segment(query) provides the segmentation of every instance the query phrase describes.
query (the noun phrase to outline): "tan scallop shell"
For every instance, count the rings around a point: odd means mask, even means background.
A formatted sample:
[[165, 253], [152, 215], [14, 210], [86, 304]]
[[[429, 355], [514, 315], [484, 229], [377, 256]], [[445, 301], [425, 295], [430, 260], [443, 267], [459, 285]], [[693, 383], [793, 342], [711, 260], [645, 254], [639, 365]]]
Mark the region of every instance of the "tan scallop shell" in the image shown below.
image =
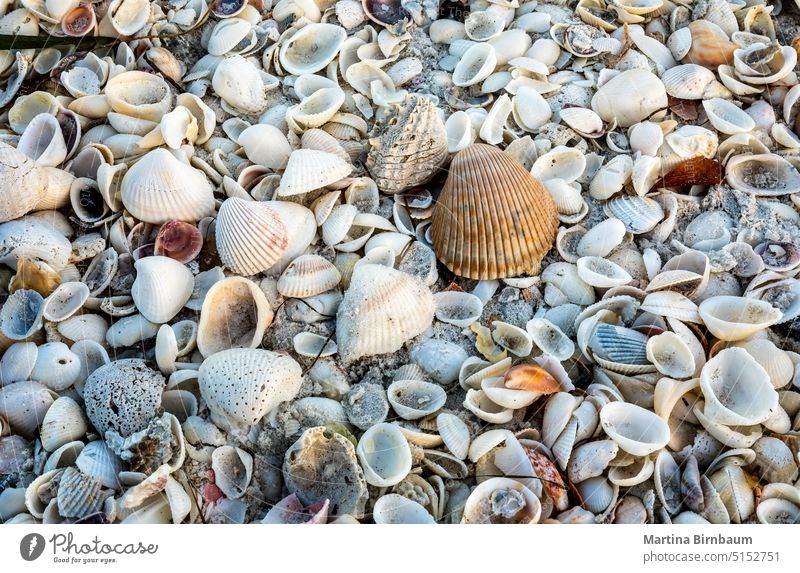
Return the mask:
[[433, 244], [438, 258], [457, 275], [475, 279], [494, 279], [538, 273], [540, 261], [555, 242], [559, 222], [555, 203], [545, 188], [518, 163], [508, 155], [494, 147], [482, 144], [474, 144], [459, 152], [450, 165], [450, 172], [443, 191], [435, 208], [432, 222]]
[[285, 297], [300, 298], [316, 295], [336, 287], [342, 278], [338, 269], [326, 259], [318, 255], [306, 254], [295, 259], [286, 269], [278, 280], [277, 285], [278, 292]]
[[431, 292], [422, 282], [408, 274], [378, 264], [360, 264], [354, 269], [349, 287], [337, 312], [336, 331], [340, 357], [347, 363], [360, 357], [397, 351], [408, 340], [420, 334], [432, 323], [434, 312], [434, 301]]
[[448, 157], [448, 141], [446, 129], [437, 109], [429, 98], [417, 96], [407, 96], [401, 104], [397, 104], [391, 112], [377, 121], [374, 133], [378, 136], [371, 140], [371, 147], [367, 162], [367, 167], [380, 190], [386, 193], [393, 194], [426, 182], [439, 170]]
[[276, 263], [287, 248], [289, 242], [288, 231], [281, 217], [274, 209], [263, 203], [232, 197], [224, 201], [216, 218], [216, 241], [217, 249], [223, 264], [238, 274], [249, 276], [267, 270]]

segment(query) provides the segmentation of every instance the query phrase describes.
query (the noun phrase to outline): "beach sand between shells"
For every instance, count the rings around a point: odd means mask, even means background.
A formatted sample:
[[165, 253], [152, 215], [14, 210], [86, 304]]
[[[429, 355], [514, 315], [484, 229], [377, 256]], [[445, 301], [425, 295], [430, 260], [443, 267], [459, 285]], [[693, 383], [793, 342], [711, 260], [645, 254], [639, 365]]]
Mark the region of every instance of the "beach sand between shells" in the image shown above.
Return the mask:
[[[799, 6], [759, 0], [602, 0], [558, 1], [348, 0], [168, 0], [18, 0], [2, 3], [1, 34], [50, 37], [48, 47], [0, 51], [0, 302], [0, 521], [7, 523], [599, 523], [800, 523], [800, 85], [797, 74]], [[117, 40], [97, 48], [95, 36]]]

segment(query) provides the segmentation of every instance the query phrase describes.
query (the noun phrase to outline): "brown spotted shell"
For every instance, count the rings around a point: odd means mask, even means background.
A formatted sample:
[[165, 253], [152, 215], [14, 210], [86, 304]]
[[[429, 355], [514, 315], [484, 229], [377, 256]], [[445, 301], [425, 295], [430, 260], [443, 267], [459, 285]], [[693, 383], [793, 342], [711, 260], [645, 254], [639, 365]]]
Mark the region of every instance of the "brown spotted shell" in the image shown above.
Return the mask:
[[375, 132], [378, 136], [370, 140], [371, 147], [367, 160], [367, 167], [380, 190], [389, 194], [399, 193], [404, 190], [427, 182], [444, 163], [448, 156], [448, 142], [444, 124], [434, 104], [428, 98], [409, 95], [391, 112], [376, 122]]
[[432, 229], [434, 249], [439, 259], [456, 275], [479, 280], [512, 277], [539, 272], [540, 262], [555, 242], [559, 221], [555, 203], [543, 185], [510, 156], [501, 150], [485, 144], [473, 144], [458, 153], [451, 163], [448, 177], [433, 214]]

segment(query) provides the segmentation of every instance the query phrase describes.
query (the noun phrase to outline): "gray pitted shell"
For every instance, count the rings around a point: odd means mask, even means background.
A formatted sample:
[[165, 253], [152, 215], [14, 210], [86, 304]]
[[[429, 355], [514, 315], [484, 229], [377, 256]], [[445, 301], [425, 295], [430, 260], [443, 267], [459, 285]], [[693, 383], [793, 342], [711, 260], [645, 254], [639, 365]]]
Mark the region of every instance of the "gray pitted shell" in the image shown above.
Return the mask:
[[157, 371], [149, 368], [142, 359], [125, 359], [109, 363], [99, 368], [88, 377], [84, 390], [84, 397], [87, 415], [101, 435], [111, 428], [123, 437], [127, 437], [147, 427], [149, 423], [156, 415], [161, 403], [161, 396], [165, 383], [164, 377]]
[[372, 426], [385, 420], [389, 410], [389, 405], [384, 388], [378, 384], [364, 382], [352, 386], [341, 402], [349, 421], [358, 428], [365, 430]]
[[398, 193], [404, 190], [427, 182], [445, 162], [448, 156], [448, 142], [444, 124], [435, 106], [429, 98], [409, 95], [390, 112], [376, 121], [374, 134], [369, 155], [367, 159], [367, 167], [381, 191], [391, 194]]
[[330, 500], [330, 514], [335, 515], [347, 514], [357, 518], [363, 517], [368, 495], [367, 485], [352, 442], [340, 434], [322, 427], [314, 427], [306, 430], [302, 435], [286, 452], [283, 468], [285, 483], [288, 490], [298, 496], [306, 506], [326, 499]]

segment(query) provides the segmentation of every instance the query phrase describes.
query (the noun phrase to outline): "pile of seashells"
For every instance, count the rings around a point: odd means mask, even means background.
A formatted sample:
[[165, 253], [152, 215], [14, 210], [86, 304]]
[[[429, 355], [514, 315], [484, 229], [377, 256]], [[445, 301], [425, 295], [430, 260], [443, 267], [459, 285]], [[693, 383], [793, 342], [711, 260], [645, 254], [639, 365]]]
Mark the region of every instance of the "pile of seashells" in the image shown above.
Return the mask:
[[118, 41], [88, 51], [49, 41], [50, 48], [0, 50], [0, 522], [11, 523], [800, 523], [800, 94], [796, 6], [761, 0], [276, 0], [13, 0], [1, 3], [0, 34], [25, 36], [110, 37]]

